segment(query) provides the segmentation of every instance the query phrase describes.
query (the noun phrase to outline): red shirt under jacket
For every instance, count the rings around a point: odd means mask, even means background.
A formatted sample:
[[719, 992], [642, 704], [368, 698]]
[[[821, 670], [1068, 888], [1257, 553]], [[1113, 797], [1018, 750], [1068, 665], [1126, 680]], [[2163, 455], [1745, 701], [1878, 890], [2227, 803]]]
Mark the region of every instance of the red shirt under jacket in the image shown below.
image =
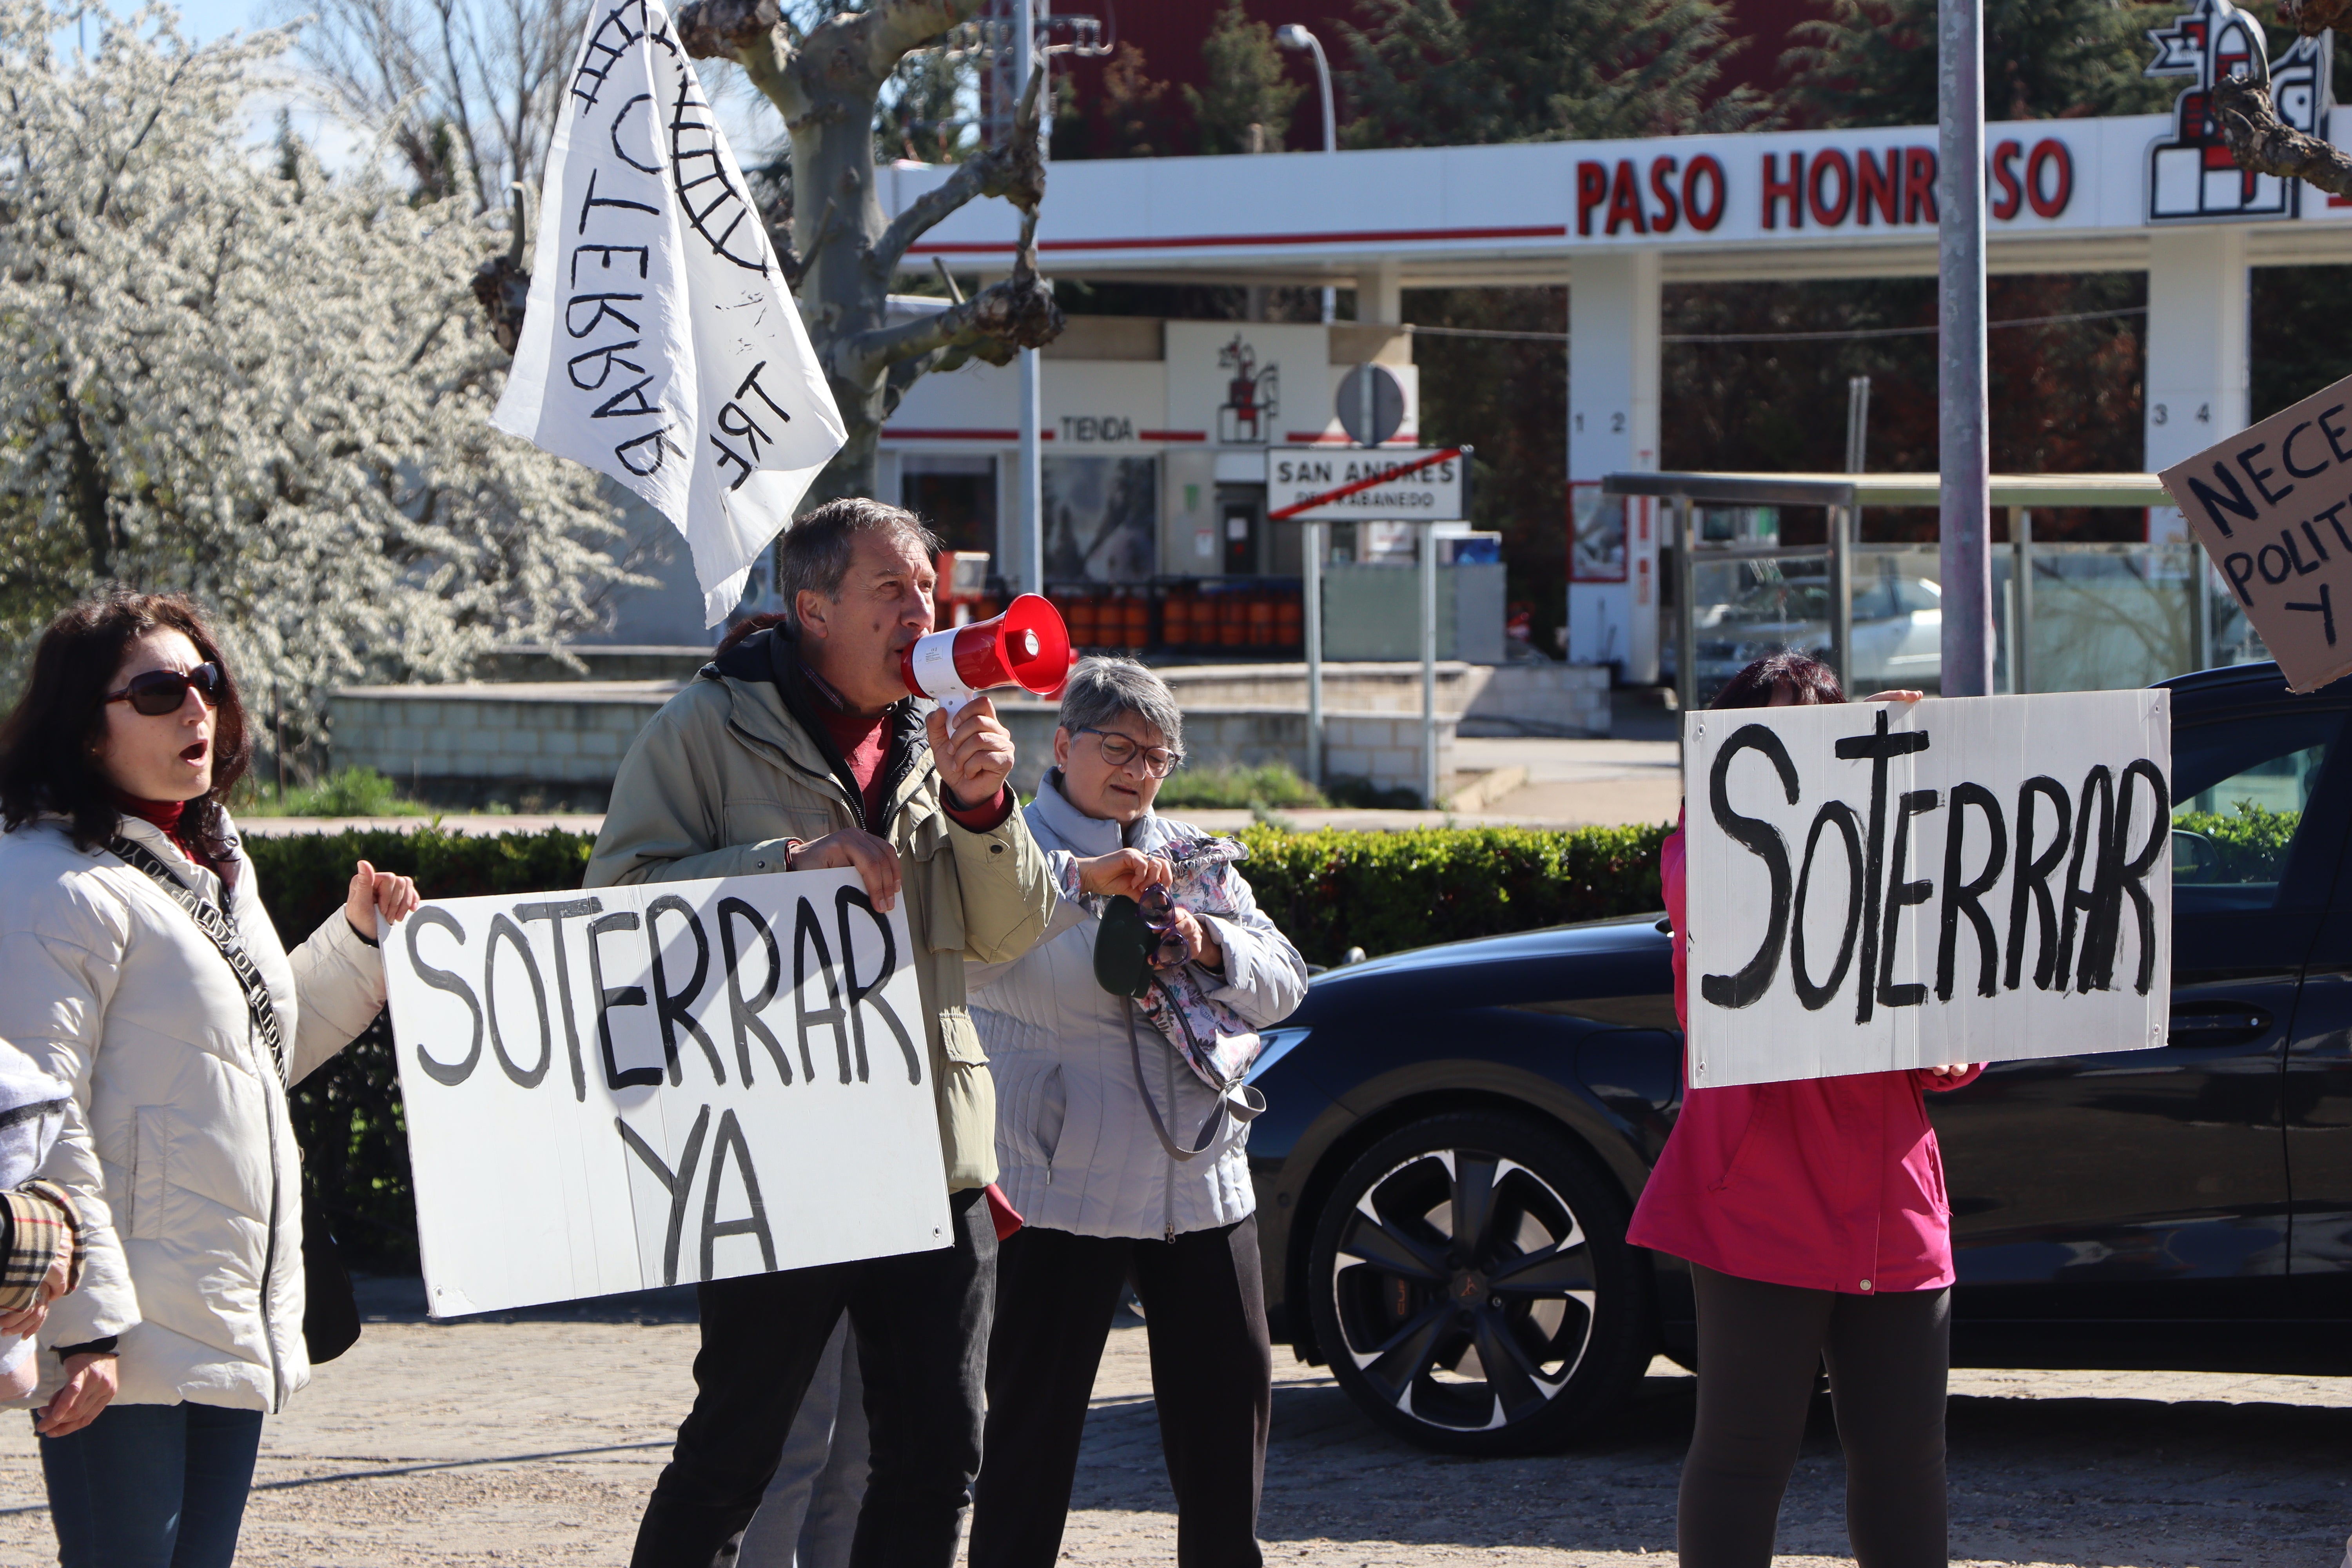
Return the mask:
[[[1977, 1078], [1980, 1066], [1950, 1079], [1920, 1069], [1702, 1089], [1689, 1088], [1685, 1055], [1684, 1107], [1636, 1207], [1628, 1239], [1728, 1275], [1791, 1287], [1860, 1294], [1939, 1289], [1954, 1282], [1948, 1208], [1937, 1141], [1924, 1110], [1923, 1089], [1953, 1089]], [[1662, 875], [1673, 936], [1676, 1014], [1686, 1024], [1685, 839], [1679, 826], [1662, 849]]]

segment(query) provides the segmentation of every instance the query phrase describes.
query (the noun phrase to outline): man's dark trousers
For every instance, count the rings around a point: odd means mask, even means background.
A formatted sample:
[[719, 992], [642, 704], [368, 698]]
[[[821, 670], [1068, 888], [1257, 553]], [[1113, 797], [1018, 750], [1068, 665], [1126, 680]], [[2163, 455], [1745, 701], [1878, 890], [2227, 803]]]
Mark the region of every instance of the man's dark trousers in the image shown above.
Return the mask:
[[855, 1326], [870, 1426], [872, 1469], [851, 1558], [852, 1568], [951, 1568], [981, 1458], [985, 1362], [992, 1313], [997, 1240], [983, 1194], [970, 1189], [950, 1194], [953, 1247], [945, 1249], [705, 1283], [698, 1288], [702, 1346], [694, 1363], [698, 1394], [642, 1521], [631, 1568], [709, 1568], [716, 1555], [753, 1517], [832, 1330], [845, 1309]]

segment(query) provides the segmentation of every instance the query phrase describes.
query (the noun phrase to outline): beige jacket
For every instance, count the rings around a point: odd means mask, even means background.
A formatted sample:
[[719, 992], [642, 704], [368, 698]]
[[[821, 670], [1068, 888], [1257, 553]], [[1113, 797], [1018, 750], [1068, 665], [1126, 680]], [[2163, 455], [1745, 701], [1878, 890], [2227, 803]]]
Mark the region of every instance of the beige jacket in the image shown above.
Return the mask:
[[[191, 1403], [276, 1412], [306, 1384], [299, 1157], [282, 1087], [233, 971], [187, 913], [143, 874], [103, 849], [78, 850], [58, 821], [40, 819], [0, 836], [0, 1032], [49, 1073], [73, 1086], [74, 1100], [42, 1173], [68, 1189], [79, 1211], [88, 1261], [80, 1289], [54, 1302], [38, 1339], [45, 1351], [120, 1335], [120, 1404]], [[286, 952], [256, 891], [250, 861], [236, 860], [226, 905], [271, 994], [292, 1082], [320, 1067], [371, 1022], [385, 1000], [382, 955], [354, 934], [340, 908], [292, 952]], [[222, 884], [144, 820], [125, 818], [121, 829], [209, 900], [223, 902]], [[43, 1354], [41, 1399], [62, 1381], [58, 1358]]]
[[[824, 749], [790, 711], [778, 687], [764, 675], [774, 633], [756, 634], [712, 665], [654, 717], [625, 757], [585, 878], [585, 887], [761, 874], [783, 869], [783, 839], [809, 840], [862, 824], [860, 807], [831, 769]], [[1060, 899], [1048, 866], [1018, 810], [991, 833], [971, 833], [947, 816], [927, 741], [917, 735], [915, 762], [885, 799], [882, 835], [897, 848], [905, 872], [903, 906], [920, 962], [916, 963], [950, 1191], [983, 1186], [995, 1179], [995, 1098], [985, 1055], [966, 1005], [964, 962], [1006, 963], [1023, 956], [1041, 939]]]

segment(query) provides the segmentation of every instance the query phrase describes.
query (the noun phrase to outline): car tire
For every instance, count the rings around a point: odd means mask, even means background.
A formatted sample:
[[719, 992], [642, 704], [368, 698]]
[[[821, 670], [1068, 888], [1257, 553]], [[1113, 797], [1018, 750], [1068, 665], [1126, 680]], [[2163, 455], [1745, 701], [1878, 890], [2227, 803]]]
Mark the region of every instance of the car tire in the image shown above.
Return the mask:
[[[1351, 1163], [1321, 1206], [1310, 1247], [1307, 1289], [1318, 1340], [1344, 1390], [1372, 1419], [1421, 1447], [1477, 1456], [1555, 1451], [1599, 1429], [1648, 1365], [1654, 1338], [1646, 1275], [1625, 1240], [1628, 1201], [1587, 1148], [1554, 1125], [1508, 1113], [1461, 1112], [1431, 1116], [1390, 1133]], [[1474, 1235], [1469, 1247], [1454, 1246], [1457, 1228]]]

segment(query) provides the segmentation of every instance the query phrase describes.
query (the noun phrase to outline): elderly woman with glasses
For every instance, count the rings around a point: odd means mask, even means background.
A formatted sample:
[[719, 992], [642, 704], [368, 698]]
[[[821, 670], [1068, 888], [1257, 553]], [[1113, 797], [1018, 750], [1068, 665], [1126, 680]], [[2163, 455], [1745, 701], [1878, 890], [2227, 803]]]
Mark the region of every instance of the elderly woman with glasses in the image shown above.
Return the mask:
[[[1131, 1282], [1146, 1313], [1163, 1451], [1179, 1508], [1178, 1562], [1185, 1565], [1258, 1565], [1255, 1530], [1270, 1408], [1270, 1354], [1244, 1121], [1148, 1026], [1137, 1032], [1128, 1001], [1098, 986], [1093, 957], [1100, 923], [1079, 900], [1078, 864], [1118, 854], [1144, 859], [1162, 880], [1171, 842], [1206, 835], [1151, 811], [1160, 784], [1181, 760], [1181, 717], [1165, 683], [1128, 659], [1087, 658], [1071, 675], [1060, 710], [1054, 762], [1026, 814], [1031, 831], [1054, 861], [1066, 895], [1044, 941], [1016, 963], [970, 969], [972, 1011], [997, 1079], [1000, 1185], [1028, 1224], [1003, 1244], [987, 1381], [989, 1408], [971, 1542], [971, 1568], [1046, 1568], [1056, 1561], [1097, 1366], [1123, 1290]], [[1213, 995], [1255, 1028], [1275, 1025], [1302, 1001], [1307, 972], [1297, 948], [1256, 907], [1236, 873], [1229, 917], [1176, 911], [1187, 955]]]

